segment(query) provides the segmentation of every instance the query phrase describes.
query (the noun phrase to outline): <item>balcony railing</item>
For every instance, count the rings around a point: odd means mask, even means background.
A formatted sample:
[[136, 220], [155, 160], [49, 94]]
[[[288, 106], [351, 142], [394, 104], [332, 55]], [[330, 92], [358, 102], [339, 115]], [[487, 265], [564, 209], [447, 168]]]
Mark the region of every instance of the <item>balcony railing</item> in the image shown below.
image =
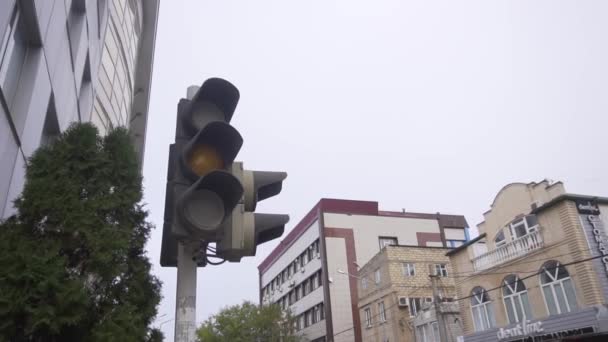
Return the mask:
[[498, 265], [522, 256], [542, 247], [543, 243], [542, 236], [538, 227], [536, 230], [531, 232], [493, 250], [480, 255], [472, 259], [473, 266], [475, 271], [481, 271]]

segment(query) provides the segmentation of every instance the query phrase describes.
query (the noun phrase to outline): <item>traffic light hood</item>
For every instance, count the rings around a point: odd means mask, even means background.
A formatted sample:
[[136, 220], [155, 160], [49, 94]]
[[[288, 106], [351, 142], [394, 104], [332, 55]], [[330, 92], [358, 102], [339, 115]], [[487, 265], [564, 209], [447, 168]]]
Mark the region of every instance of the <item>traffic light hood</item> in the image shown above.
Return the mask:
[[223, 113], [225, 122], [230, 122], [240, 98], [239, 90], [231, 83], [221, 78], [210, 78], [203, 83], [192, 99], [190, 104], [191, 108], [190, 113], [203, 103], [211, 103], [217, 106]]

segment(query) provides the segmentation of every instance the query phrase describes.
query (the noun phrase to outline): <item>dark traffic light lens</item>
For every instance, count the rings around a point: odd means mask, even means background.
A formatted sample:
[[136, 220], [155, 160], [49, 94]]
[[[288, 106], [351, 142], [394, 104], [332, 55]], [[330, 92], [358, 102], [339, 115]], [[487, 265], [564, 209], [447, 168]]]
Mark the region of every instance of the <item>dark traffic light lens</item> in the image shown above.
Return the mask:
[[208, 145], [200, 145], [193, 147], [190, 154], [188, 157], [188, 165], [193, 172], [198, 176], [202, 176], [208, 173], [213, 170], [222, 169], [224, 168], [224, 162], [216, 149]]

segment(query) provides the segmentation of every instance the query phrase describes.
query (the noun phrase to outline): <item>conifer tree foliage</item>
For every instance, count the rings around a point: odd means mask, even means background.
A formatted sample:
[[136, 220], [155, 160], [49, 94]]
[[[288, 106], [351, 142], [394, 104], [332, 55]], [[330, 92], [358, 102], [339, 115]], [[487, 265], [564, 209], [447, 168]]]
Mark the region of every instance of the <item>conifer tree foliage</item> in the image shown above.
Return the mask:
[[153, 226], [146, 221], [147, 213], [142, 204], [142, 180], [135, 152], [126, 128], [113, 129], [106, 137], [100, 137], [95, 126], [86, 123], [73, 125], [52, 144], [39, 148], [28, 161], [25, 186], [21, 195], [16, 201], [17, 214], [0, 224], [0, 340], [19, 341], [145, 341], [156, 333], [148, 327], [155, 316], [160, 297], [160, 281], [151, 274], [151, 265], [145, 253], [145, 244]]

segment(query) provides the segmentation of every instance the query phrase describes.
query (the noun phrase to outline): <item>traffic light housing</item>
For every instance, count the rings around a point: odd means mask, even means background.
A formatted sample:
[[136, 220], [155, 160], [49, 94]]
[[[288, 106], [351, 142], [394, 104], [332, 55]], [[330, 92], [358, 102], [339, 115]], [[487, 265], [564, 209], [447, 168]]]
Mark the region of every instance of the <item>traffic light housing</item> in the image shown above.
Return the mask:
[[217, 242], [217, 256], [230, 261], [240, 261], [241, 257], [255, 255], [256, 245], [281, 236], [289, 216], [285, 215], [254, 213], [257, 202], [279, 194], [287, 174], [283, 172], [251, 171], [243, 169], [242, 163], [234, 161], [243, 143], [240, 133], [229, 124], [240, 97], [238, 89], [228, 81], [215, 77], [204, 82], [192, 98], [179, 100], [175, 142], [170, 146], [161, 255], [161, 266], [176, 266], [177, 242]]
[[244, 188], [243, 202], [234, 209], [231, 216], [224, 225], [224, 238], [217, 243], [217, 254], [226, 260], [237, 263], [243, 256], [255, 256], [257, 245], [279, 237], [283, 234], [285, 225], [289, 220], [289, 216], [280, 214], [268, 214], [254, 213], [257, 202], [279, 194], [282, 188], [282, 182], [288, 175], [284, 172], [259, 171], [245, 170], [242, 163], [234, 162], [232, 168], [232, 174], [239, 178]]

